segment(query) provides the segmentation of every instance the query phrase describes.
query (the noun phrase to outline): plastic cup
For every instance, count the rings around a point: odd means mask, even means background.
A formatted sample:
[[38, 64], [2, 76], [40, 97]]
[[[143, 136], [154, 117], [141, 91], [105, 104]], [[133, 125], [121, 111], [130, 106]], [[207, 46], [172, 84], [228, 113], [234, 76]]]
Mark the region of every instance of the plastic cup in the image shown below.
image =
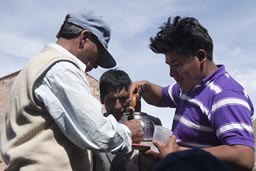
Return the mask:
[[[159, 142], [163, 145], [166, 145], [168, 140], [172, 134], [172, 131], [169, 129], [165, 127], [157, 125], [154, 126], [154, 131], [152, 141], [154, 142], [158, 141]], [[158, 150], [152, 142], [151, 149], [152, 150], [156, 152], [160, 152]]]

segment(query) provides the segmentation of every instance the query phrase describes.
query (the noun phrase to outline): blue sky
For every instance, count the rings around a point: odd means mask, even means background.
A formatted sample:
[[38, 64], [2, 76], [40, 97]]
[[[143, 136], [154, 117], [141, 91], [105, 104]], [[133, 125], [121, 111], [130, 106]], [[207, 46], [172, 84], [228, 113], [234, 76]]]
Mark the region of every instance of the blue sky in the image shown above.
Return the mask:
[[[165, 63], [163, 55], [155, 54], [148, 48], [149, 38], [153, 36], [157, 33], [159, 27], [166, 21], [169, 16], [173, 17], [177, 15], [193, 17], [197, 18], [208, 30], [214, 42], [214, 60], [216, 64], [225, 64], [226, 68], [232, 76], [238, 80], [246, 89], [256, 107], [256, 84], [255, 77], [256, 73], [255, 64], [256, 35], [255, 31], [256, 25], [256, 1], [252, 0], [235, 0], [231, 1], [227, 0], [150, 0], [132, 0], [128, 1], [116, 0], [101, 1], [77, 0], [72, 1], [68, 0], [46, 0], [42, 1], [28, 0], [23, 1], [15, 0], [1, 2], [0, 10], [1, 23], [0, 32], [0, 77], [1, 77], [21, 69], [26, 61], [41, 50], [45, 44], [56, 41], [55, 36], [66, 14], [72, 11], [84, 8], [94, 10], [99, 14], [111, 25], [112, 33], [112, 37], [109, 44], [109, 50], [116, 59], [118, 63], [117, 67], [126, 71], [134, 81], [145, 79], [157, 84], [163, 86], [173, 83], [173, 79], [169, 77], [169, 72], [168, 67]], [[174, 111], [170, 109], [161, 109], [153, 107], [143, 103], [142, 110], [143, 111], [161, 118], [163, 125], [170, 128]], [[99, 68], [88, 73], [98, 79], [105, 69]]]

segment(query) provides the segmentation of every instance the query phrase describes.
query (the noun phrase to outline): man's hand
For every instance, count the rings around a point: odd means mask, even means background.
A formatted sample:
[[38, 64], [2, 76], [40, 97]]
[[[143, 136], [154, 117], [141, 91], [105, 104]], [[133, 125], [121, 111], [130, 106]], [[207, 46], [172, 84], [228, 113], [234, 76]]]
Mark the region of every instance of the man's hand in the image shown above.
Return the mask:
[[132, 135], [132, 142], [135, 143], [141, 143], [143, 139], [143, 135], [144, 135], [143, 129], [141, 124], [140, 121], [132, 119], [132, 120], [122, 122], [122, 124], [126, 125], [131, 131]]
[[167, 144], [165, 146], [159, 142], [153, 142], [155, 146], [156, 146], [159, 151], [159, 153], [155, 152], [151, 150], [149, 150], [144, 153], [147, 157], [152, 158], [156, 161], [158, 161], [164, 158], [167, 154], [178, 151], [179, 150], [179, 146], [176, 142], [176, 138], [175, 135], [172, 135], [168, 140]]
[[161, 143], [157, 142], [153, 142], [154, 144], [160, 152], [159, 155], [159, 156], [161, 159], [165, 157], [167, 154], [178, 151], [179, 149], [179, 145], [177, 144], [175, 135], [172, 135], [168, 140], [167, 144], [164, 147]]

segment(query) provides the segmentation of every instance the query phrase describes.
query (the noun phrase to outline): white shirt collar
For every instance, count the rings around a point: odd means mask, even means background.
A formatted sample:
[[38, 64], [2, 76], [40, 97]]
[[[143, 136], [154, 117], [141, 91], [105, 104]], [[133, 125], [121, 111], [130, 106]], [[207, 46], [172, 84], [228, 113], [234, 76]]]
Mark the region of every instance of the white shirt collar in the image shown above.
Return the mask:
[[62, 53], [71, 57], [74, 59], [82, 70], [85, 71], [86, 67], [86, 65], [79, 59], [64, 48], [61, 46], [55, 43], [50, 43], [46, 45], [46, 47], [50, 47], [55, 49]]

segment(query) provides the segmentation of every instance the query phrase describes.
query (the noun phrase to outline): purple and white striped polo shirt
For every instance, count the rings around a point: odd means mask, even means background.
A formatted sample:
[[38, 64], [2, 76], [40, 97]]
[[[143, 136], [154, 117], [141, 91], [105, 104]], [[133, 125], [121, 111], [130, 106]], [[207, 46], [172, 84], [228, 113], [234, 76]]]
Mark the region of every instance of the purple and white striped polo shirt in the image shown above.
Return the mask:
[[180, 89], [178, 84], [174, 84], [163, 88], [162, 95], [165, 102], [169, 107], [176, 108], [172, 130], [177, 139], [178, 144], [189, 147], [206, 147], [215, 146], [223, 144], [229, 145], [233, 145], [237, 144], [249, 146], [254, 148], [254, 138], [252, 124], [252, 118], [254, 110], [253, 105], [251, 101], [240, 84], [231, 77], [226, 71], [224, 65], [218, 65], [218, 70], [203, 80], [201, 84], [196, 86], [192, 91], [188, 92]]

